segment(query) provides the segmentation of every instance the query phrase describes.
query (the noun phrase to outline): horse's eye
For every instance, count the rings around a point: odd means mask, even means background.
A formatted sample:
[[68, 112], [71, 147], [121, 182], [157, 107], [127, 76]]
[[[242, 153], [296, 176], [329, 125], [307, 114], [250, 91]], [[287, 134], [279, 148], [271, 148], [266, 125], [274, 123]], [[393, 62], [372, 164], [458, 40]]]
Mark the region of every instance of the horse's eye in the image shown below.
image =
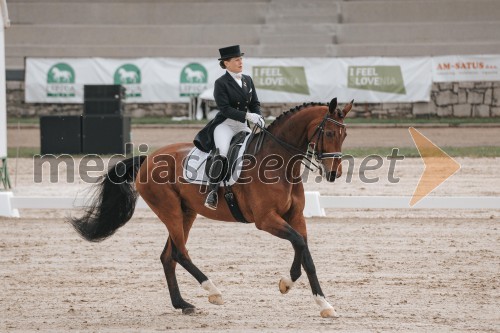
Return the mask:
[[327, 137], [334, 137], [335, 132], [333, 131], [326, 131], [325, 133]]

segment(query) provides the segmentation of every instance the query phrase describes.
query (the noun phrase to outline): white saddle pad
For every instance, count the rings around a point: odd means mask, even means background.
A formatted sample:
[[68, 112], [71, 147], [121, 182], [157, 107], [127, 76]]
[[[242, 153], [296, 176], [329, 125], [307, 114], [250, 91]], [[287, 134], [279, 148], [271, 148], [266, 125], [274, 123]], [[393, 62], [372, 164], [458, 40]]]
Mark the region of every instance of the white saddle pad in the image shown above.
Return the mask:
[[[183, 177], [188, 183], [204, 185], [208, 185], [208, 178], [205, 172], [205, 168], [206, 160], [209, 154], [202, 151], [195, 147], [188, 153], [188, 154], [183, 165]], [[248, 139], [252, 136], [248, 134], [242, 144], [238, 144], [241, 146], [238, 155], [235, 169], [229, 180], [227, 182], [228, 185], [232, 185], [236, 183], [241, 173], [243, 157], [242, 157], [246, 149], [248, 143]]]

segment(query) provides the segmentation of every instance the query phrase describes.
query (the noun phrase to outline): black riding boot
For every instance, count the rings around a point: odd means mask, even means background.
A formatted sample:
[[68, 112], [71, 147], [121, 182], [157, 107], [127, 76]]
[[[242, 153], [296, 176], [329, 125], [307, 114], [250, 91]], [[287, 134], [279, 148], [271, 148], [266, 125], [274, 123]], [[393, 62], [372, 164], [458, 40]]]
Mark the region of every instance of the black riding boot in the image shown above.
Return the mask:
[[213, 159], [212, 164], [208, 172], [209, 183], [208, 188], [209, 192], [204, 205], [209, 209], [216, 210], [218, 202], [218, 191], [220, 183], [225, 177], [227, 170], [227, 158], [220, 155], [216, 155]]

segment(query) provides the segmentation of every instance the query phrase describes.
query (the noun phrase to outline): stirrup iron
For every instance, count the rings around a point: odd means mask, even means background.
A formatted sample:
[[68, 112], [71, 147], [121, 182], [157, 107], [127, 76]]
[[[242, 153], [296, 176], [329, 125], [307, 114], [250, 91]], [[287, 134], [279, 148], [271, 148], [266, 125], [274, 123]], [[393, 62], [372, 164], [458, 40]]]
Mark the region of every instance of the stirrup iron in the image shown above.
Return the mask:
[[212, 210], [216, 210], [217, 209], [218, 201], [218, 197], [217, 190], [213, 190], [209, 192], [205, 201], [204, 206]]

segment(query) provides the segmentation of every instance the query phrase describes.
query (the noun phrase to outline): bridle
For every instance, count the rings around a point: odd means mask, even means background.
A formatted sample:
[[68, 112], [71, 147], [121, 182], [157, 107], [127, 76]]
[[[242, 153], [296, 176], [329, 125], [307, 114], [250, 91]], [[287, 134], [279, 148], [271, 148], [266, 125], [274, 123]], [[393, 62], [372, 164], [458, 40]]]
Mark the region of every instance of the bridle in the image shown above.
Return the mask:
[[[311, 163], [314, 167], [319, 168], [319, 163], [323, 160], [329, 158], [342, 158], [342, 152], [328, 152], [326, 153], [322, 151], [324, 133], [327, 122], [330, 122], [345, 129], [346, 125], [331, 118], [329, 118], [329, 113], [328, 111], [322, 120], [315, 130], [309, 141], [307, 151], [305, 152], [298, 148], [282, 140], [274, 135], [263, 126], [259, 125], [254, 127], [254, 133], [258, 126], [264, 134], [269, 136], [289, 152], [301, 155], [308, 163], [301, 162], [309, 169], [312, 170], [309, 166]], [[260, 150], [265, 135], [261, 135], [258, 139], [255, 148], [254, 153]], [[312, 161], [313, 156], [317, 164]], [[313, 141], [316, 136], [315, 143]], [[336, 111], [340, 111], [338, 108]]]
[[[328, 113], [327, 113], [320, 124], [317, 127], [311, 138], [311, 140], [308, 145], [308, 153], [312, 145], [312, 153], [311, 155], [315, 157], [316, 161], [320, 162], [324, 159], [329, 158], [340, 158], [343, 156], [342, 152], [336, 152], [324, 153], [322, 149], [318, 149], [316, 152], [316, 147], [320, 147], [320, 144], [323, 145], [324, 127], [325, 129], [326, 122], [330, 122], [342, 128], [346, 128], [346, 125], [328, 117]], [[316, 143], [312, 144], [312, 138], [317, 135]], [[339, 109], [336, 110], [340, 111]]]

